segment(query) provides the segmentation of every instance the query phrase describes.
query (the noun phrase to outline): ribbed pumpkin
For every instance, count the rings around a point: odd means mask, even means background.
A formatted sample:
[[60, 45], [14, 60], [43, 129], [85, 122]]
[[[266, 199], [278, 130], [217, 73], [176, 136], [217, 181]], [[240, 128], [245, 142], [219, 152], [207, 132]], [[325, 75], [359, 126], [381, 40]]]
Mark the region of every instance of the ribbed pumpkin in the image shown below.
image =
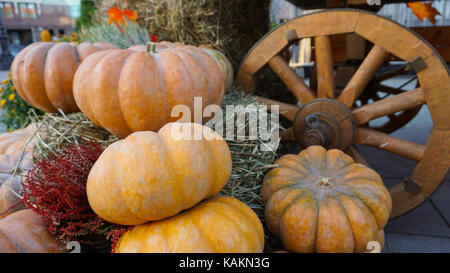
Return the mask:
[[[123, 140], [118, 141], [106, 148], [91, 170], [87, 182], [87, 194], [89, 203], [94, 211], [102, 218], [110, 222], [125, 225], [135, 225], [172, 216], [195, 205], [203, 199], [216, 195], [223, 187], [229, 179], [231, 171], [231, 155], [227, 144], [218, 134], [209, 128], [199, 124], [189, 123], [184, 124], [188, 132], [202, 136], [203, 140], [178, 140], [176, 134], [182, 131], [181, 123], [170, 123], [165, 126], [157, 133], [148, 131], [134, 133]], [[208, 140], [208, 135], [217, 138]]]
[[215, 60], [219, 67], [222, 73], [223, 77], [225, 81], [225, 89], [227, 90], [231, 87], [233, 83], [234, 73], [233, 68], [231, 63], [222, 52], [219, 51], [214, 49], [203, 45], [198, 47], [204, 50]]
[[102, 127], [117, 136], [123, 138], [136, 131], [156, 131], [169, 122], [177, 121], [180, 117], [171, 117], [172, 108], [177, 105], [187, 105], [194, 114], [194, 97], [202, 97], [203, 108], [211, 104], [221, 104], [224, 96], [224, 80], [220, 69], [215, 60], [203, 50], [193, 46], [179, 44], [163, 48], [150, 44], [147, 51], [141, 51], [144, 46], [135, 46], [130, 49], [102, 51], [92, 55], [82, 63], [75, 74], [74, 83], [74, 94], [76, 102], [82, 112], [88, 116], [92, 122]]
[[[10, 132], [0, 134], [0, 155], [15, 155], [21, 153], [28, 141], [33, 134], [36, 129], [37, 129], [36, 125], [33, 123], [24, 128], [20, 129]], [[35, 139], [30, 140], [30, 141], [25, 149], [28, 153], [29, 152], [33, 151]]]
[[221, 196], [209, 199], [186, 211], [168, 219], [136, 226], [121, 237], [116, 248], [116, 252], [121, 253], [210, 253], [262, 253], [264, 246], [264, 234], [262, 225], [256, 214], [246, 205], [237, 199], [227, 196]]
[[65, 252], [65, 246], [48, 233], [47, 229], [40, 216], [31, 210], [27, 209], [18, 211], [0, 220], [0, 253], [44, 253]]
[[12, 213], [16, 211], [22, 210], [25, 208], [21, 198], [15, 194], [21, 194], [22, 188], [19, 177], [12, 177], [5, 181], [0, 181], [0, 219], [4, 218]]
[[269, 230], [280, 237], [287, 250], [294, 252], [365, 252], [368, 242], [376, 240], [378, 231], [386, 225], [391, 211], [392, 204], [391, 198], [380, 177], [376, 172], [363, 165], [354, 163], [353, 159], [339, 150], [333, 149], [328, 151], [320, 146], [311, 146], [296, 155], [285, 155], [275, 162], [280, 166], [268, 172], [264, 179], [261, 191], [263, 199], [266, 201], [265, 218]]
[[[234, 77], [234, 73], [233, 68], [231, 63], [228, 59], [223, 53], [208, 46], [204, 45], [200, 45], [199, 47], [210, 55], [216, 62], [222, 74], [223, 79], [225, 82], [225, 90], [228, 90], [232, 86]], [[173, 43], [165, 41], [155, 43], [155, 48], [157, 51], [169, 48], [170, 47], [175, 47], [183, 44], [177, 42]], [[142, 51], [146, 51], [146, 45], [135, 45], [128, 48], [131, 50]]]
[[46, 112], [56, 112], [60, 109], [67, 113], [79, 111], [77, 106], [73, 97], [72, 87], [73, 77], [78, 66], [86, 57], [93, 53], [101, 50], [117, 48], [113, 45], [102, 42], [92, 44], [86, 43], [77, 44], [73, 43], [36, 42], [23, 49], [15, 58], [11, 66], [11, 71], [13, 83], [19, 95], [29, 104]]

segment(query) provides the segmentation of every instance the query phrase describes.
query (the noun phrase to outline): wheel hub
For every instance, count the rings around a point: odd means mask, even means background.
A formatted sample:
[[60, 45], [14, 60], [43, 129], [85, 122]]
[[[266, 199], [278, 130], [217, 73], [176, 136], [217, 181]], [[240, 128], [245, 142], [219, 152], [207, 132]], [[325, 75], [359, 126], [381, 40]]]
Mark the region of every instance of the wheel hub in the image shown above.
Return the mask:
[[314, 145], [319, 145], [329, 149], [334, 148], [345, 150], [354, 140], [356, 132], [356, 123], [350, 109], [338, 101], [330, 99], [315, 99], [303, 106], [297, 114], [294, 121], [294, 134], [297, 141], [304, 148]]

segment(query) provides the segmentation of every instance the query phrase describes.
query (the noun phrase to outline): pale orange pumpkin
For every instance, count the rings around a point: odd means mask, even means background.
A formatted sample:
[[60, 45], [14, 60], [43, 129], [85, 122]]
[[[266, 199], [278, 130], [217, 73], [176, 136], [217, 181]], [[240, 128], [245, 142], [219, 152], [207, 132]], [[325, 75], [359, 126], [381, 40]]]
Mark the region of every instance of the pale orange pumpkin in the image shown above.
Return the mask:
[[[233, 67], [231, 63], [228, 59], [223, 53], [208, 46], [204, 45], [200, 45], [199, 47], [210, 55], [216, 62], [222, 74], [222, 77], [225, 82], [224, 86], [226, 91], [231, 87], [233, 83], [234, 75]], [[155, 49], [157, 51], [169, 48], [170, 47], [174, 47], [184, 45], [178, 42], [172, 43], [173, 42], [161, 41], [163, 42], [154, 43]], [[128, 49], [138, 51], [146, 51], [146, 45], [135, 45], [128, 48]]]
[[[3, 218], [12, 213], [25, 208], [22, 202], [20, 197], [22, 190], [21, 177], [26, 174], [28, 170], [32, 168], [32, 153], [26, 152], [21, 159], [20, 154], [10, 155], [4, 154], [0, 154], [0, 218]], [[13, 177], [13, 172], [16, 166], [17, 166], [18, 160], [22, 160], [18, 166], [18, 171]]]
[[339, 150], [333, 149], [328, 151], [320, 146], [311, 146], [296, 155], [286, 155], [277, 160], [278, 167], [268, 172], [264, 179], [261, 194], [266, 203], [265, 218], [269, 230], [280, 237], [286, 249], [293, 252], [366, 252], [367, 243], [376, 240], [378, 231], [386, 225], [392, 208], [391, 198], [380, 177], [375, 171], [363, 165], [354, 163], [353, 159]]
[[[87, 182], [87, 194], [89, 203], [96, 214], [109, 222], [126, 225], [134, 225], [169, 217], [193, 206], [202, 200], [215, 195], [220, 191], [229, 179], [231, 171], [231, 155], [227, 144], [218, 134], [209, 128], [199, 124], [189, 123], [183, 124], [188, 131], [202, 136], [202, 140], [178, 140], [176, 135], [182, 128], [181, 123], [170, 123], [165, 126], [157, 133], [148, 131], [134, 133], [123, 140], [118, 141], [106, 148], [91, 170]], [[207, 140], [208, 135], [217, 138]]]
[[113, 45], [105, 42], [100, 42], [92, 44], [88, 43], [82, 43], [80, 44], [72, 43], [37, 42], [30, 45], [23, 49], [14, 59], [11, 66], [12, 81], [19, 95], [29, 104], [46, 112], [57, 112], [59, 108], [66, 113], [79, 111], [73, 96], [72, 87], [73, 77], [78, 66], [86, 57], [93, 53], [101, 50], [117, 48]]
[[26, 152], [30, 152], [34, 149], [35, 139], [31, 139], [26, 148], [25, 145], [32, 136], [37, 128], [35, 124], [33, 123], [24, 128], [20, 129], [10, 132], [0, 134], [0, 154], [11, 155], [15, 155], [21, 153], [24, 148]]
[[136, 226], [121, 237], [116, 248], [117, 253], [194, 253], [262, 253], [264, 246], [264, 234], [262, 225], [259, 219], [252, 209], [237, 199], [227, 196], [222, 196], [209, 199], [182, 213], [167, 219]]
[[31, 210], [27, 209], [18, 211], [0, 220], [0, 253], [44, 253], [65, 252], [65, 246], [48, 233], [47, 229], [40, 216]]
[[144, 46], [135, 46], [130, 49], [102, 51], [91, 55], [79, 66], [74, 78], [74, 94], [76, 102], [80, 109], [94, 123], [102, 127], [117, 136], [123, 138], [136, 131], [156, 131], [169, 122], [177, 121], [179, 117], [171, 117], [172, 108], [177, 105], [186, 105], [194, 114], [194, 97], [202, 97], [202, 108], [212, 104], [220, 105], [224, 96], [224, 80], [220, 69], [215, 60], [203, 50], [193, 46], [177, 44], [163, 48], [164, 44], [158, 44], [149, 44], [147, 52], [142, 51]]

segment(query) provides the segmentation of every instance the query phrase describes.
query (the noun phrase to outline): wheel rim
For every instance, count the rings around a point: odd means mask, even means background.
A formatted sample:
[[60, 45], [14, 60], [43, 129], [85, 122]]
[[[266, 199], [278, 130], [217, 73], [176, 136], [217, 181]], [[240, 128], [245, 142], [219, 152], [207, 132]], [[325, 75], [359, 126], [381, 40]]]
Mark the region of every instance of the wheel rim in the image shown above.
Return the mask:
[[[355, 143], [375, 147], [418, 162], [410, 177], [389, 189], [393, 200], [392, 218], [409, 211], [423, 202], [435, 191], [448, 171], [450, 163], [450, 121], [447, 108], [450, 103], [450, 82], [448, 68], [435, 49], [427, 42], [412, 31], [390, 20], [372, 13], [359, 10], [345, 9], [318, 12], [298, 17], [279, 26], [267, 34], [252, 48], [244, 59], [235, 82], [248, 94], [256, 89], [258, 73], [267, 65], [271, 68], [293, 93], [302, 106], [318, 98], [336, 100], [345, 105], [351, 110], [358, 127], [356, 131]], [[421, 63], [415, 72], [421, 87], [402, 93], [353, 109], [354, 103], [385, 60], [391, 54], [412, 64]], [[333, 67], [329, 35], [356, 33], [374, 45], [341, 94], [334, 97]], [[420, 144], [394, 137], [372, 128], [362, 127], [368, 122], [379, 117], [393, 114], [400, 111], [411, 111], [427, 103], [434, 126], [425, 145]], [[309, 88], [280, 55], [281, 52], [297, 41], [304, 38], [313, 38], [315, 43], [318, 79], [317, 92]], [[293, 122], [300, 109], [296, 106], [266, 98], [258, 97], [260, 103], [280, 106], [280, 114]], [[345, 151], [354, 157], [357, 162], [366, 163], [354, 144]], [[295, 138], [294, 128], [290, 128], [280, 134], [287, 139]]]

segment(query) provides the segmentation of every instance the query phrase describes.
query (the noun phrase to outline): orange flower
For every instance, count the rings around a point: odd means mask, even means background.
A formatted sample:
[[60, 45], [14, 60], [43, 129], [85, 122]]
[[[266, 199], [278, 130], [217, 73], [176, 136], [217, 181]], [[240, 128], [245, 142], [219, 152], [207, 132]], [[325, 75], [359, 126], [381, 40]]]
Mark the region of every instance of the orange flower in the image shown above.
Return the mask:
[[138, 16], [136, 12], [131, 10], [125, 10], [124, 9], [123, 14], [127, 19], [135, 21], [133, 20], [135, 20], [139, 17]]
[[122, 34], [123, 36], [124, 34], [122, 27], [120, 25], [122, 22], [125, 26], [126, 24], [126, 23], [123, 17], [123, 14], [121, 10], [115, 5], [114, 7], [109, 10], [106, 14], [109, 15], [108, 24], [112, 25], [111, 24], [113, 23], [118, 27]]

